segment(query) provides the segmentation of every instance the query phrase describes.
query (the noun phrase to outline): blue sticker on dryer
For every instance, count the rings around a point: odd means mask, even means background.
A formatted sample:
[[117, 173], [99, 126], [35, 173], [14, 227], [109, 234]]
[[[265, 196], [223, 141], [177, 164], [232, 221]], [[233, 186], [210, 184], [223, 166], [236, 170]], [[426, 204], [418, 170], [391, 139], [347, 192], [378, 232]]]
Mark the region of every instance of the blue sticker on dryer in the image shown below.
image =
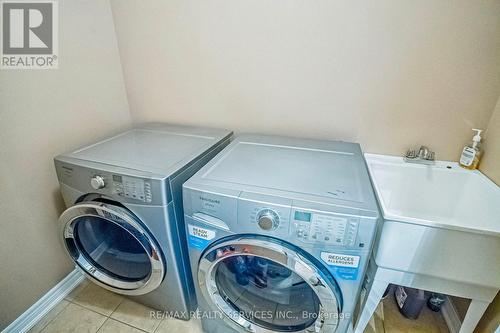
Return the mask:
[[216, 232], [213, 230], [203, 228], [189, 224], [188, 225], [188, 234], [189, 232], [188, 240], [189, 246], [200, 249], [204, 249], [216, 235]]
[[358, 275], [360, 256], [341, 254], [332, 253], [328, 252], [321, 252], [321, 258], [330, 268], [336, 277], [341, 278], [347, 280], [356, 280]]

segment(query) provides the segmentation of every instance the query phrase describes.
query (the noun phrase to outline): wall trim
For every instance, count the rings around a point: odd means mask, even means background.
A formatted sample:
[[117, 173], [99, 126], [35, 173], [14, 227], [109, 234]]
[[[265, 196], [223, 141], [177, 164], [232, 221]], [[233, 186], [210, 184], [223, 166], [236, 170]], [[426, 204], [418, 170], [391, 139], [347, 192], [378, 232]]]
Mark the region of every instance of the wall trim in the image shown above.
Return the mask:
[[85, 279], [85, 277], [79, 269], [76, 268], [71, 272], [56, 285], [51, 289], [29, 308], [1, 332], [5, 333], [25, 333], [31, 328], [43, 317], [51, 310]]
[[462, 324], [460, 318], [456, 309], [450, 297], [446, 295], [446, 299], [441, 309], [441, 312], [450, 332], [451, 333], [458, 333]]

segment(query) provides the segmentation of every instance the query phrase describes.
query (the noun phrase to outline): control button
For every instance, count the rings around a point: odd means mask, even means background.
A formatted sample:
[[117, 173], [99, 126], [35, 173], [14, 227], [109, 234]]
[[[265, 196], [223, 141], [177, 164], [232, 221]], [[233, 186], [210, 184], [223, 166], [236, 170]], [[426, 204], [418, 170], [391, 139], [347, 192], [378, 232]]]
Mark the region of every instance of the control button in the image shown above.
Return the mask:
[[98, 175], [92, 177], [90, 183], [92, 188], [96, 190], [101, 189], [105, 187], [105, 183], [104, 178]]
[[269, 230], [273, 228], [273, 226], [274, 222], [272, 218], [268, 216], [262, 216], [261, 218], [260, 216], [258, 223], [261, 228], [265, 230]]
[[257, 220], [258, 222], [259, 227], [264, 230], [272, 230], [276, 229], [279, 225], [279, 218], [277, 214], [273, 211], [269, 209], [267, 209], [260, 212], [259, 212]]
[[331, 239], [327, 236], [325, 236], [324, 239], [325, 241], [329, 241]]

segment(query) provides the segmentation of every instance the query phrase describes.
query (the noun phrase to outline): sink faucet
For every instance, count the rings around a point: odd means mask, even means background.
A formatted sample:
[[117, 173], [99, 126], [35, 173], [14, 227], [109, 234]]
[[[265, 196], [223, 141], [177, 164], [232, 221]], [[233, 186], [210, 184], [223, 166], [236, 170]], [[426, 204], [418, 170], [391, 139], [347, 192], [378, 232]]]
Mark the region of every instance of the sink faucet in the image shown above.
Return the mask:
[[425, 146], [421, 146], [418, 150], [418, 153], [417, 151], [413, 149], [409, 149], [404, 156], [404, 160], [407, 162], [412, 163], [425, 164], [429, 165], [435, 163], [435, 153]]

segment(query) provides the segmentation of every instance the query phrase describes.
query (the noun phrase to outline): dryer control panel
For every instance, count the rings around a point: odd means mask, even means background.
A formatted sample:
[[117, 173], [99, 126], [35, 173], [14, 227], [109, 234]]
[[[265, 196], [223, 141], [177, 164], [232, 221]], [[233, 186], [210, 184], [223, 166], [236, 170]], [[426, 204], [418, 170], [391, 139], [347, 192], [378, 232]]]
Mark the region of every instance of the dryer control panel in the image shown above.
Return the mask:
[[356, 245], [359, 222], [359, 218], [346, 215], [339, 215], [303, 210], [292, 210], [291, 235], [304, 242], [309, 243], [322, 243], [332, 245], [352, 247]]
[[166, 201], [168, 193], [164, 189], [163, 181], [136, 175], [132, 175], [100, 169], [85, 167], [56, 160], [56, 169], [60, 183], [84, 193], [97, 193], [102, 195], [124, 203], [162, 205]]
[[150, 182], [140, 178], [132, 177], [121, 175], [112, 175], [114, 191], [117, 195], [138, 200], [144, 202], [150, 203], [152, 201], [151, 184]]

